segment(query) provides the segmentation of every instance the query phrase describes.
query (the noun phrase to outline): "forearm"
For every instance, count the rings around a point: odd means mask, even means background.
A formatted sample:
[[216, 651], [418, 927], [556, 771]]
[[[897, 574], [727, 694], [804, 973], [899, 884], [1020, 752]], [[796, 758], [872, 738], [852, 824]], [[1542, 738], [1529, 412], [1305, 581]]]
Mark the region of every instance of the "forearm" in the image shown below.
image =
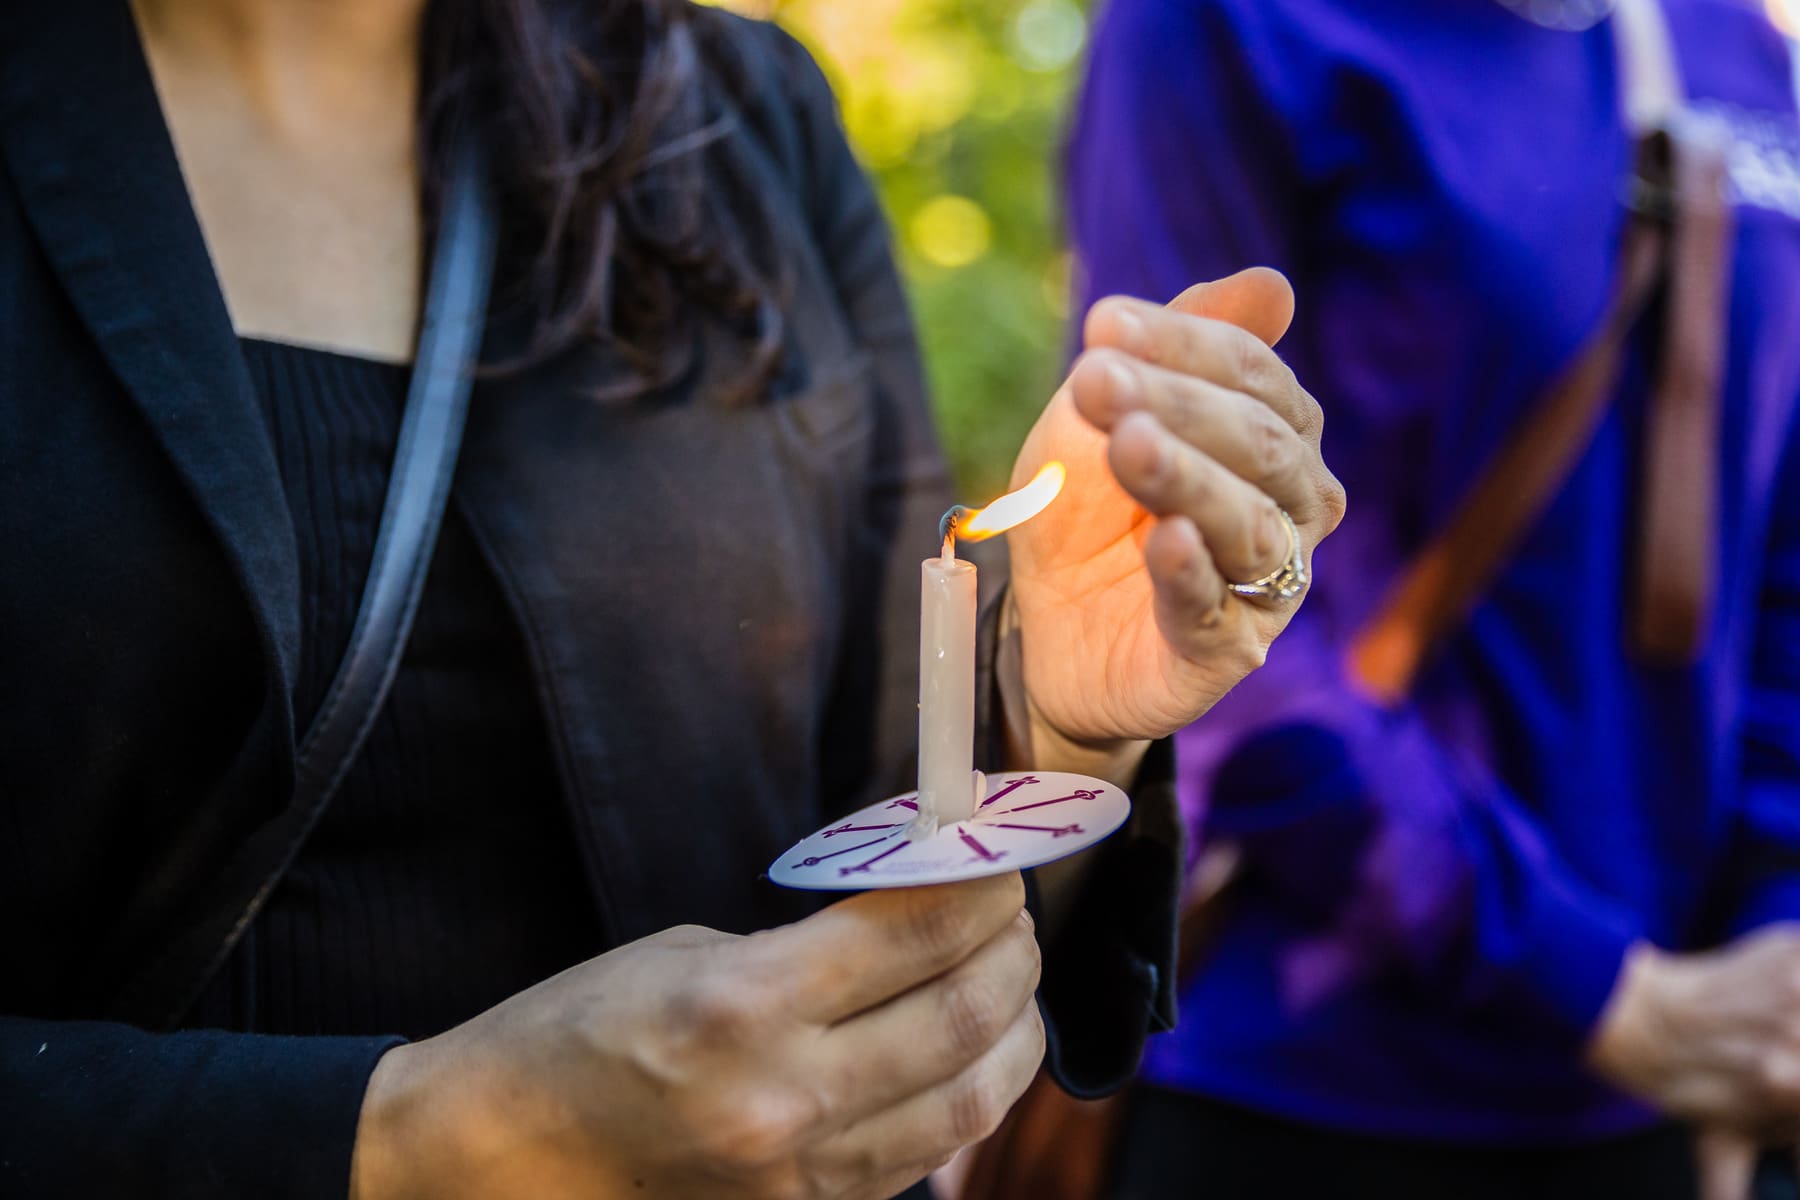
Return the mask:
[[1065, 1089], [1084, 1096], [1115, 1091], [1134, 1075], [1147, 1034], [1171, 1027], [1175, 1016], [1174, 974], [1176, 927], [1184, 857], [1181, 825], [1175, 802], [1173, 751], [1169, 742], [1136, 742], [1110, 747], [1079, 746], [1033, 730], [1024, 696], [1020, 633], [1007, 595], [1001, 594], [983, 616], [982, 646], [992, 672], [979, 713], [1006, 768], [1091, 774], [1120, 786], [1132, 796], [1133, 814], [1125, 826], [1095, 848], [1030, 871], [1033, 907], [1046, 960], [1040, 996], [1048, 1030], [1048, 1066]]
[[1077, 1095], [1104, 1095], [1126, 1084], [1135, 1073], [1147, 1035], [1174, 1027], [1176, 1015], [1176, 947], [1184, 858], [1181, 823], [1175, 802], [1173, 747], [1166, 740], [1152, 743], [1133, 782], [1131, 819], [1116, 834], [1082, 855], [1051, 866], [1062, 871], [1035, 869], [1045, 962], [1040, 994], [1050, 1034], [1048, 1065], [1064, 1088]]
[[1611, 991], [1627, 947], [1644, 936], [1643, 920], [1631, 907], [1588, 880], [1573, 843], [1560, 843], [1478, 755], [1443, 737], [1420, 710], [1372, 708], [1341, 680], [1331, 626], [1302, 612], [1272, 651], [1268, 663], [1178, 739], [1184, 796], [1206, 839], [1236, 842], [1263, 890], [1328, 936], [1339, 930], [1354, 936], [1369, 969], [1404, 973], [1448, 1002], [1475, 1012], [1511, 1014], [1576, 1047], [1586, 1039]]
[[156, 1035], [123, 1025], [0, 1018], [0, 1106], [9, 1114], [0, 1124], [0, 1194], [23, 1198], [52, 1195], [313, 1198], [347, 1193], [351, 1155], [363, 1092], [377, 1059], [397, 1038], [296, 1038], [200, 1031]]

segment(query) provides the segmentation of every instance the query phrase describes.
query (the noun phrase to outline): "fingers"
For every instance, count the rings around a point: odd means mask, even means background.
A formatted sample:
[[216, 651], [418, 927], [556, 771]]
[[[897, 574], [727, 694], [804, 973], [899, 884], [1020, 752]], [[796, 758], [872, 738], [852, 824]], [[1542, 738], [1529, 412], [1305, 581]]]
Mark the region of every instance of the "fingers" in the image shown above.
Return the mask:
[[959, 1075], [993, 1048], [1033, 1001], [1041, 963], [1032, 920], [1022, 911], [1009, 927], [947, 973], [886, 1003], [835, 1025], [820, 1042], [815, 1070], [835, 1111], [849, 1124], [888, 1108], [917, 1093]]
[[1178, 649], [1193, 651], [1204, 648], [1190, 645], [1217, 625], [1225, 613], [1226, 584], [1192, 521], [1184, 516], [1172, 516], [1160, 521], [1152, 531], [1144, 547], [1145, 562], [1154, 586], [1156, 620], [1165, 638]]
[[[1115, 426], [1109, 449], [1110, 463], [1120, 486], [1152, 514], [1162, 517], [1184, 517], [1193, 524], [1211, 557], [1214, 573], [1234, 582], [1251, 582], [1276, 570], [1289, 558], [1291, 540], [1274, 499], [1197, 448], [1175, 437], [1147, 412], [1126, 414]], [[1166, 546], [1163, 570], [1188, 576], [1200, 570], [1193, 555], [1179, 562], [1178, 532], [1162, 536]]]
[[1252, 397], [1269, 406], [1284, 422], [1313, 442], [1322, 426], [1322, 412], [1278, 355], [1254, 333], [1225, 321], [1204, 319], [1129, 297], [1110, 297], [1097, 302], [1086, 317], [1085, 344], [1089, 349], [1111, 348], [1148, 363], [1183, 374], [1197, 376]]
[[1016, 920], [1025, 902], [1021, 876], [1015, 872], [958, 884], [873, 891], [840, 902], [803, 921], [749, 939], [748, 951], [759, 956], [765, 969], [783, 978], [800, 1018], [831, 1025], [880, 1004], [956, 967]]
[[1204, 451], [1231, 472], [1257, 486], [1303, 523], [1319, 500], [1310, 472], [1317, 454], [1269, 405], [1208, 380], [1147, 364], [1117, 350], [1103, 348], [1086, 352], [1071, 373], [1071, 389], [1080, 412], [1097, 428], [1110, 432], [1127, 413], [1148, 412], [1174, 436]]
[[1044, 1056], [1044, 1029], [1036, 1004], [1027, 1004], [995, 1044], [963, 1072], [884, 1111], [853, 1124], [821, 1146], [820, 1160], [833, 1164], [847, 1177], [885, 1176], [898, 1169], [917, 1170], [920, 1176], [958, 1150], [990, 1135], [1031, 1082]]
[[1227, 322], [1250, 331], [1267, 345], [1275, 346], [1285, 334], [1294, 316], [1295, 298], [1291, 284], [1280, 272], [1268, 267], [1252, 267], [1221, 280], [1198, 283], [1187, 289], [1170, 302], [1168, 307], [1194, 316]]
[[[1103, 430], [1112, 429], [1130, 411], [1151, 411], [1170, 431], [1265, 490], [1294, 518], [1308, 547], [1336, 526], [1344, 513], [1344, 490], [1320, 457], [1323, 411], [1264, 339], [1280, 335], [1292, 313], [1292, 294], [1284, 279], [1272, 272], [1250, 272], [1183, 293], [1184, 312], [1125, 297], [1104, 298], [1091, 309], [1086, 324], [1087, 351], [1072, 377], [1070, 391], [1081, 415]], [[1220, 318], [1195, 316], [1196, 311], [1247, 322], [1249, 329]]]

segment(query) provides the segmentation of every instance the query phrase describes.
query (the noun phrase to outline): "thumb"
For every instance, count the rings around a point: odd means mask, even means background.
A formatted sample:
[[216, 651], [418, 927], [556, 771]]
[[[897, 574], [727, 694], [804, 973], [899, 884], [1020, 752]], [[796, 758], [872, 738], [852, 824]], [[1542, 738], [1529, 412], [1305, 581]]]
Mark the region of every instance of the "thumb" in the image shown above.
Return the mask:
[[1718, 1129], [1704, 1129], [1697, 1134], [1695, 1148], [1700, 1200], [1750, 1200], [1755, 1172], [1757, 1153], [1755, 1145], [1733, 1133]]
[[1223, 279], [1192, 285], [1170, 302], [1169, 307], [1191, 315], [1228, 322], [1249, 331], [1272, 348], [1285, 334], [1293, 318], [1295, 302], [1293, 289], [1286, 277], [1272, 268], [1258, 266], [1246, 269]]

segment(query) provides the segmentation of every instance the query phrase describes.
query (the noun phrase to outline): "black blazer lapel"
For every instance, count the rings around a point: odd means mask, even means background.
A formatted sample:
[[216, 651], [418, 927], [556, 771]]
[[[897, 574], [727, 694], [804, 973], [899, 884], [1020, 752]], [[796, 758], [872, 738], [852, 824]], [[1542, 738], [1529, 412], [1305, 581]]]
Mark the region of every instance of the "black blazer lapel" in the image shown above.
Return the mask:
[[298, 655], [298, 557], [275, 462], [217, 280], [184, 183], [132, 17], [123, 0], [34, 0], [9, 6], [0, 20], [0, 144], [29, 221], [80, 316], [222, 540], [253, 609], [266, 646], [277, 702], [265, 711], [283, 712]]

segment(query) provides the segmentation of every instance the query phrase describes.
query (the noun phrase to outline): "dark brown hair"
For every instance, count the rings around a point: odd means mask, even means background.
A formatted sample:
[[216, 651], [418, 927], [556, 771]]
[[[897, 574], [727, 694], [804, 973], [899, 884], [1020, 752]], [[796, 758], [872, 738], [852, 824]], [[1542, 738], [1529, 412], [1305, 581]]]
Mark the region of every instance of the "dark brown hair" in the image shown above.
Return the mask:
[[502, 265], [501, 300], [524, 306], [532, 332], [525, 355], [502, 369], [542, 360], [586, 340], [620, 350], [632, 373], [608, 394], [637, 395], [680, 380], [695, 366], [704, 323], [715, 321], [749, 348], [749, 368], [731, 390], [742, 396], [758, 394], [781, 362], [780, 293], [784, 287], [779, 264], [758, 259], [773, 246], [766, 209], [755, 188], [735, 189], [729, 198], [708, 187], [707, 156], [733, 128], [732, 90], [741, 100], [747, 84], [733, 73], [726, 21], [680, 0], [429, 0], [422, 39], [421, 137], [428, 208], [457, 137], [472, 126], [485, 141], [513, 252]]

